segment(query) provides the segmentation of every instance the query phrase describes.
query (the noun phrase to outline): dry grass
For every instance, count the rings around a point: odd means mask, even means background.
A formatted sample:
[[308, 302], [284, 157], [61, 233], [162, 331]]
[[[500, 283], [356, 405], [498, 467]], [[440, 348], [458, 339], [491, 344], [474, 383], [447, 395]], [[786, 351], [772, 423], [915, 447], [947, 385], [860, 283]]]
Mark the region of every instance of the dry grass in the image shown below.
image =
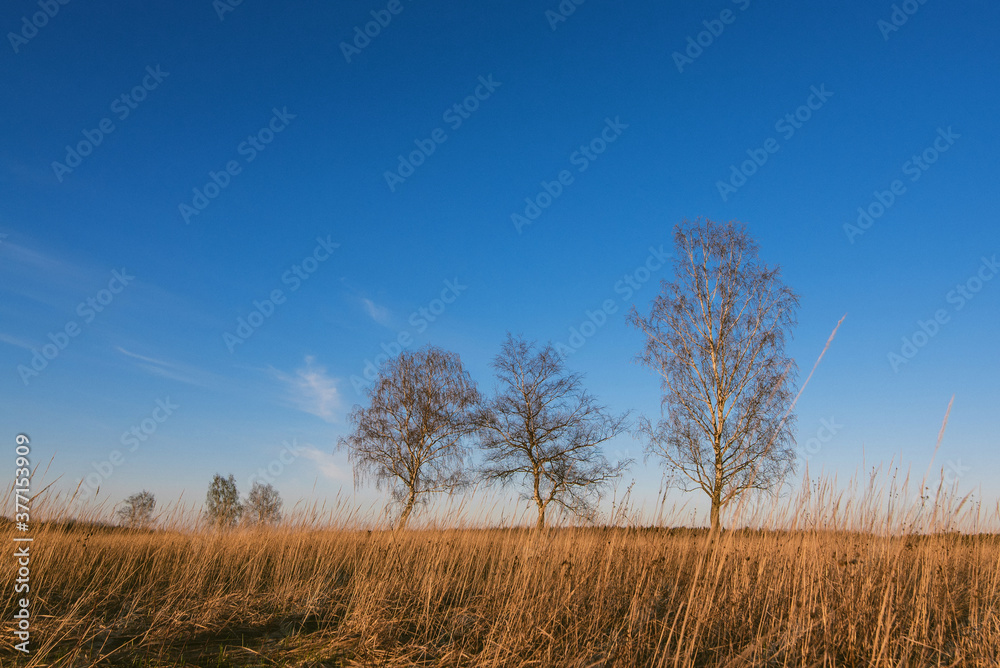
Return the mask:
[[[1000, 536], [942, 530], [983, 523], [957, 500], [916, 498], [914, 505], [888, 489], [851, 503], [827, 490], [814, 488], [796, 497], [784, 515], [743, 512], [743, 523], [764, 528], [729, 531], [713, 542], [702, 529], [566, 528], [538, 533], [520, 529], [434, 529], [393, 532], [303, 525], [274, 531], [217, 533], [175, 528], [146, 533], [54, 522], [36, 528], [32, 550], [33, 652], [27, 661], [14, 655], [8, 622], [0, 662], [5, 666], [513, 666], [1000, 666]], [[14, 572], [3, 566], [0, 587], [12, 592]], [[3, 619], [12, 618], [14, 599], [4, 599]]]

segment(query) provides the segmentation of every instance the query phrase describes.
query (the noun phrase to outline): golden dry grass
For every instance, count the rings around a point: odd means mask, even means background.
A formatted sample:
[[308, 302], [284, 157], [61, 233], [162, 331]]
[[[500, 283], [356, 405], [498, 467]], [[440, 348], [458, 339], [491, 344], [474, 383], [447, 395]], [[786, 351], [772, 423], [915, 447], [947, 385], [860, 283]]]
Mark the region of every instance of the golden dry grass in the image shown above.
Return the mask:
[[[9, 622], [0, 661], [7, 666], [595, 666], [1000, 666], [1000, 537], [943, 530], [962, 520], [968, 527], [977, 523], [959, 503], [938, 498], [931, 513], [927, 504], [891, 507], [879, 515], [875, 507], [894, 500], [883, 493], [860, 503], [814, 492], [797, 498], [789, 516], [767, 528], [728, 531], [713, 542], [703, 529], [563, 528], [540, 533], [521, 529], [432, 529], [397, 532], [301, 525], [276, 530], [221, 533], [176, 528], [144, 532], [51, 522], [37, 528], [32, 549], [33, 652], [28, 661], [14, 655]], [[0, 585], [10, 593], [14, 577], [10, 568], [3, 568]], [[3, 619], [12, 619], [14, 600], [5, 596]], [[745, 523], [766, 526], [760, 517], [746, 511]]]

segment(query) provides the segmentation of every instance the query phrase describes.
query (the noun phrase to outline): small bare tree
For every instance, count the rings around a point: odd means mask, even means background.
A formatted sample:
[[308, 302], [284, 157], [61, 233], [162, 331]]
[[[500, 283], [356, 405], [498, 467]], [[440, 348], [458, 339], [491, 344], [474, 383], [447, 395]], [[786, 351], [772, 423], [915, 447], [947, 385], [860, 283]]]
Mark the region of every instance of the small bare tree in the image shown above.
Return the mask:
[[206, 506], [205, 515], [207, 520], [218, 528], [228, 529], [236, 525], [243, 512], [243, 507], [239, 500], [239, 495], [234, 477], [231, 473], [228, 478], [224, 478], [219, 474], [215, 474], [206, 497]]
[[153, 524], [153, 515], [155, 508], [155, 498], [153, 494], [143, 489], [142, 492], [131, 495], [124, 500], [124, 504], [117, 512], [121, 524], [131, 528], [145, 528]]
[[355, 406], [349, 417], [353, 432], [339, 440], [338, 446], [347, 448], [357, 483], [372, 479], [378, 488], [390, 487], [395, 501], [402, 506], [396, 527], [404, 528], [415, 506], [429, 494], [454, 491], [467, 482], [463, 469], [468, 452], [467, 439], [474, 431], [469, 414], [479, 401], [478, 391], [466, 372], [458, 355], [431, 345], [417, 351], [403, 353], [381, 366], [377, 380], [368, 391], [369, 407]]
[[687, 221], [675, 227], [674, 281], [664, 281], [647, 318], [633, 308], [628, 319], [647, 336], [640, 360], [662, 375], [661, 419], [654, 425], [644, 418], [639, 429], [648, 437], [647, 453], [662, 456], [680, 475], [684, 490], [702, 489], [711, 499], [711, 531], [719, 531], [721, 509], [747, 490], [772, 490], [794, 465], [791, 375], [795, 373], [795, 363], [784, 354], [785, 343], [794, 325], [798, 298], [781, 280], [780, 267], [768, 267], [757, 260], [758, 248], [743, 224]]
[[496, 395], [484, 403], [476, 415], [480, 444], [485, 456], [482, 474], [487, 482], [522, 483], [527, 490], [523, 496], [537, 506], [537, 529], [545, 528], [546, 508], [553, 503], [578, 516], [592, 519], [603, 488], [626, 470], [631, 460], [611, 465], [602, 454], [600, 444], [626, 431], [628, 413], [619, 416], [609, 415], [583, 387], [581, 374], [567, 372], [562, 357], [551, 344], [539, 349], [532, 343], [509, 335], [492, 363], [498, 382]]
[[266, 484], [255, 480], [243, 506], [243, 520], [249, 524], [260, 526], [278, 524], [282, 518], [281, 508], [283, 503], [279, 493], [271, 484]]

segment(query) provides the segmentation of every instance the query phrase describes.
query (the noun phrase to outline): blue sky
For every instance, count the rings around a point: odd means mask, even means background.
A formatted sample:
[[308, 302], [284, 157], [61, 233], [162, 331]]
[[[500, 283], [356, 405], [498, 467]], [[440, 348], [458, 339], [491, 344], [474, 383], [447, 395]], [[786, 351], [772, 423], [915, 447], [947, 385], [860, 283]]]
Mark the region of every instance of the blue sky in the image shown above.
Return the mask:
[[[401, 336], [455, 350], [485, 389], [491, 387], [489, 364], [507, 330], [560, 343], [609, 300], [615, 311], [568, 361], [611, 408], [655, 415], [660, 401], [657, 377], [632, 361], [642, 342], [621, 316], [633, 303], [645, 310], [669, 268], [649, 259], [670, 250], [672, 225], [687, 217], [744, 221], [802, 300], [792, 348], [805, 377], [841, 315], [848, 315], [798, 406], [800, 447], [821, 433], [827, 439], [809, 459], [810, 469], [850, 475], [863, 463], [899, 461], [926, 469], [949, 399], [956, 398], [936, 466], [949, 467], [962, 489], [993, 500], [1000, 493], [995, 333], [1000, 322], [1000, 281], [991, 281], [1000, 244], [996, 158], [1000, 153], [997, 34], [1000, 8], [988, 2], [864, 3], [817, 7], [729, 0], [696, 6], [631, 6], [603, 2], [335, 3], [190, 2], [161, 8], [122, 4], [107, 13], [85, 4], [17, 1], [3, 10], [4, 141], [0, 147], [0, 390], [5, 432], [31, 434], [36, 461], [55, 457], [49, 475], [69, 489], [121, 451], [100, 491], [113, 501], [146, 487], [163, 499], [202, 499], [213, 472], [234, 473], [244, 492], [253, 473], [285, 457], [274, 483], [287, 501], [347, 494], [369, 504], [383, 497], [354, 487], [346, 458], [332, 452], [350, 407], [361, 399], [350, 379]], [[637, 456], [635, 496], [653, 499], [660, 480], [655, 460], [641, 465], [641, 445], [627, 437], [607, 448], [612, 456]], [[64, 343], [35, 375], [18, 369]], [[892, 363], [925, 322], [914, 355]], [[145, 438], [131, 451], [122, 438], [134, 427]], [[292, 441], [301, 448], [296, 458], [281, 453]], [[829, 439], [822, 420], [838, 425]]]

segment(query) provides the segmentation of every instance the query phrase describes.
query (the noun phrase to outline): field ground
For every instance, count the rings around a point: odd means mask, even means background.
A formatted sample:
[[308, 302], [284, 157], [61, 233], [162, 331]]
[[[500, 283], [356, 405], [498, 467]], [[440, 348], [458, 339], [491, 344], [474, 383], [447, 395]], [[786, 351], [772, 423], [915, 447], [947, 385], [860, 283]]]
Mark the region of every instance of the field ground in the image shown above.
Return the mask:
[[[521, 529], [375, 531], [300, 527], [260, 531], [137, 531], [55, 522], [36, 527], [31, 550], [31, 655], [25, 659], [12, 649], [15, 596], [3, 597], [4, 640], [0, 656], [2, 666], [577, 666], [1000, 666], [1000, 535], [945, 533], [895, 535], [827, 530], [733, 530], [712, 542], [704, 529], [564, 528], [537, 533]], [[5, 592], [14, 591], [14, 569], [0, 564], [0, 581]], [[13, 532], [9, 525], [0, 531], [9, 546]]]

